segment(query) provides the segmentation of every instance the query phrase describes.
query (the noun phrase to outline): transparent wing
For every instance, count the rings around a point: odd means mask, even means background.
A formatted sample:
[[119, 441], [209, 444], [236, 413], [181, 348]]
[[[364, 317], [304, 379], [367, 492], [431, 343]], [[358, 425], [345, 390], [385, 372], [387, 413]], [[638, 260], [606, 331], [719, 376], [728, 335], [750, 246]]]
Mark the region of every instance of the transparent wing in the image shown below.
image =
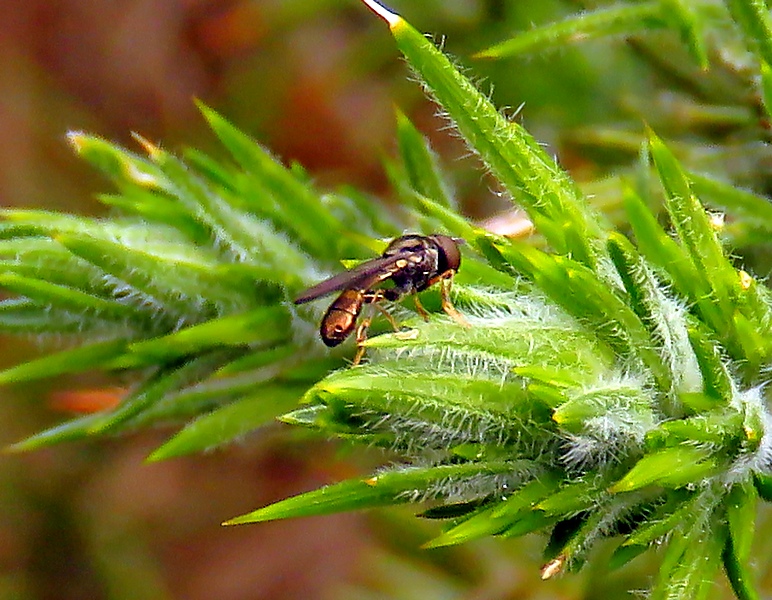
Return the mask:
[[407, 253], [400, 253], [392, 256], [376, 258], [362, 263], [352, 269], [336, 275], [306, 290], [295, 299], [295, 304], [302, 304], [343, 289], [361, 287], [360, 289], [367, 289], [393, 276], [402, 267], [397, 267], [397, 262], [405, 259]]

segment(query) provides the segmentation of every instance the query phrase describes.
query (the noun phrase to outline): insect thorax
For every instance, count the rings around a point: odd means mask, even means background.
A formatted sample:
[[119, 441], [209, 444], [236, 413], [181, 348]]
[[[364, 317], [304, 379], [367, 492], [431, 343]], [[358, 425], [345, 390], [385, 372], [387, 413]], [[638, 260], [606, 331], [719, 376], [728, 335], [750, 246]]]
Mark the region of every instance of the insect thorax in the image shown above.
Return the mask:
[[428, 286], [429, 282], [437, 273], [439, 259], [437, 249], [430, 246], [424, 248], [422, 251], [414, 253], [406, 253], [406, 263], [404, 267], [392, 277], [396, 289], [402, 294], [408, 294], [422, 291]]

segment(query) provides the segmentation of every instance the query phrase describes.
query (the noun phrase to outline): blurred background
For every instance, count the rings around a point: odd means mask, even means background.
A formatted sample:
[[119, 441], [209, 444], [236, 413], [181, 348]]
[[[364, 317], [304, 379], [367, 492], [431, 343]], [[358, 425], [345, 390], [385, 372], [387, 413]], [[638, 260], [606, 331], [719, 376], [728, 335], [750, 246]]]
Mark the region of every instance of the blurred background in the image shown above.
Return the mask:
[[[394, 105], [404, 111], [430, 139], [454, 177], [461, 207], [477, 220], [503, 210], [508, 205], [411, 79], [385, 27], [356, 0], [3, 0], [0, 4], [0, 204], [106, 215], [95, 195], [110, 191], [108, 184], [72, 154], [64, 139], [67, 130], [85, 130], [133, 147], [132, 131], [175, 151], [189, 145], [223, 157], [192, 100], [202, 99], [288, 162], [298, 161], [322, 187], [352, 185], [388, 203], [390, 191], [380, 160], [396, 154]], [[625, 589], [644, 589], [656, 563], [648, 554], [610, 577], [592, 570], [546, 583], [537, 581], [543, 539], [489, 540], [455, 549], [423, 551], [418, 546], [432, 537], [435, 527], [395, 510], [221, 529], [219, 522], [275, 500], [371, 469], [381, 456], [351, 457], [332, 445], [277, 426], [215, 454], [144, 465], [143, 459], [171, 433], [162, 429], [110, 441], [61, 446], [27, 455], [0, 455], [0, 600], [11, 599], [220, 599], [419, 599], [621, 598]], [[675, 34], [665, 32], [642, 40], [606, 39], [547, 53], [494, 62], [470, 60], [471, 54], [514, 33], [573, 14], [591, 3], [551, 0], [393, 0], [392, 6], [422, 31], [433, 32], [507, 112], [542, 140], [613, 218], [617, 207], [619, 178], [635, 161], [645, 121], [676, 146], [685, 161], [762, 192], [769, 192], [768, 124], [761, 118], [739, 55], [726, 48], [714, 53], [711, 72], [701, 72]], [[2, 389], [0, 447], [74, 415], [114, 403], [120, 394], [119, 383], [97, 376]], [[52, 346], [33, 339], [3, 339], [0, 366], [9, 366]], [[766, 276], [765, 240], [755, 240], [746, 259]]]

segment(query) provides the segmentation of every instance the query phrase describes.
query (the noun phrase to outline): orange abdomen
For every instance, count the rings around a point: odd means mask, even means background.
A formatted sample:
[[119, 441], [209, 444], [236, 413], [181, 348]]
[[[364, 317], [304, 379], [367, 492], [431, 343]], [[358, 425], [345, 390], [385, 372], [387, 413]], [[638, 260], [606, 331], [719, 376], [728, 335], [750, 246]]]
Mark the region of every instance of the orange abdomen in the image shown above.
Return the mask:
[[339, 345], [352, 333], [356, 326], [357, 319], [364, 303], [364, 295], [362, 291], [354, 289], [344, 291], [329, 307], [322, 320], [320, 328], [320, 335], [324, 343], [329, 347], [333, 347]]

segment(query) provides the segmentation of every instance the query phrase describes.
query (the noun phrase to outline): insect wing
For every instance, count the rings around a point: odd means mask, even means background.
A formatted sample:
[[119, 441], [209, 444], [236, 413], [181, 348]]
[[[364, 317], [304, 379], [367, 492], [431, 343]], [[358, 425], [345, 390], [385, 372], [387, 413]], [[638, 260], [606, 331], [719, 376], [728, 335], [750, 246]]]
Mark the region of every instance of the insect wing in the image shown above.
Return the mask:
[[367, 289], [393, 276], [399, 269], [397, 263], [405, 258], [403, 254], [376, 258], [360, 264], [350, 270], [336, 275], [306, 290], [295, 299], [295, 304], [303, 304], [334, 292], [349, 288]]

